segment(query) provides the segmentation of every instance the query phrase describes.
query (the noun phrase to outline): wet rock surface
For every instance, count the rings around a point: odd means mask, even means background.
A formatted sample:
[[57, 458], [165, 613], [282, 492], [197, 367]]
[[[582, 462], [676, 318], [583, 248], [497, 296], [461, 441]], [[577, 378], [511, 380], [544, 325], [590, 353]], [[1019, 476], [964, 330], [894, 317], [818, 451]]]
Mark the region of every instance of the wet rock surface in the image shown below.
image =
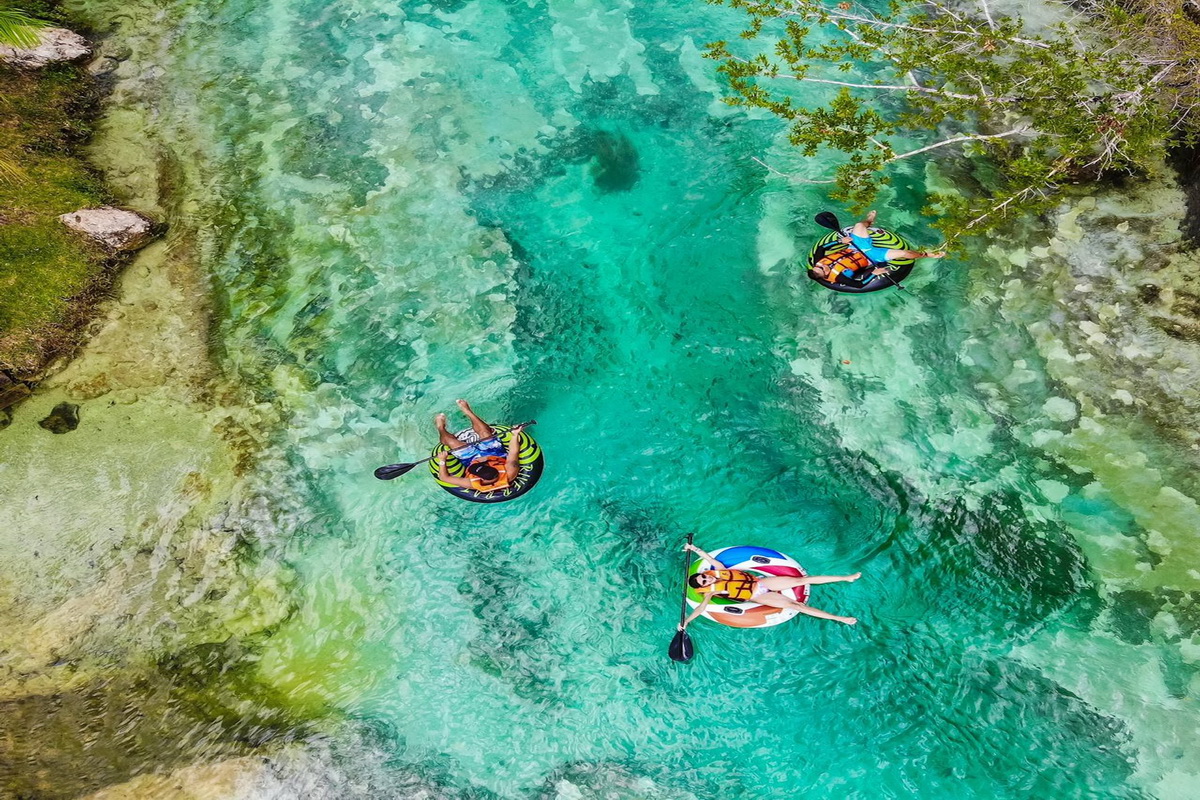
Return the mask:
[[1187, 211], [1181, 224], [1182, 233], [1186, 242], [1193, 247], [1200, 247], [1200, 144], [1178, 145], [1171, 150], [1170, 163], [1178, 175], [1179, 185], [1185, 196]]
[[71, 62], [83, 59], [90, 55], [92, 51], [90, 44], [81, 36], [65, 28], [50, 27], [37, 32], [41, 42], [33, 48], [18, 48], [0, 44], [0, 61], [23, 69], [36, 69], [55, 63]]
[[59, 218], [67, 227], [94, 240], [112, 252], [130, 252], [141, 248], [154, 238], [157, 232], [155, 223], [146, 217], [133, 211], [109, 206], [91, 209], [82, 209], [62, 215]]
[[17, 380], [0, 371], [0, 410], [9, 409], [30, 395], [31, 391], [30, 387], [23, 382]]

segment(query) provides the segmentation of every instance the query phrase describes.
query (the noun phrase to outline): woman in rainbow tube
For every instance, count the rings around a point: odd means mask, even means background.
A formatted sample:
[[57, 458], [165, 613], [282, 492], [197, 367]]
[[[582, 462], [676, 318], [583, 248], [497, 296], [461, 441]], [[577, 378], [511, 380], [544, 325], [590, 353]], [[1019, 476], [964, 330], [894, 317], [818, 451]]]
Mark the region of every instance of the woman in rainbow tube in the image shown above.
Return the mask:
[[711, 571], [696, 572], [688, 580], [688, 584], [705, 598], [678, 627], [680, 631], [705, 611], [714, 596], [722, 596], [741, 601], [753, 600], [762, 605], [785, 609], [792, 609], [802, 614], [852, 625], [857, 623], [857, 618], [834, 615], [795, 601], [781, 594], [782, 590], [804, 585], [815, 585], [839, 582], [853, 582], [860, 577], [861, 573], [843, 576], [761, 577], [740, 570], [730, 569], [710, 555], [691, 543], [684, 548], [693, 552], [712, 567]]

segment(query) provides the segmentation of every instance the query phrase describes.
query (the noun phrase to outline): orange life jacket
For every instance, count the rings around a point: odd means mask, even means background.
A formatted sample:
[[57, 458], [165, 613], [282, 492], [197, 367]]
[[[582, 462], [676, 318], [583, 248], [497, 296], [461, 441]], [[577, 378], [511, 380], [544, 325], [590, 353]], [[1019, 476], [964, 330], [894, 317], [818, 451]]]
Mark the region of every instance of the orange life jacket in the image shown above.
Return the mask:
[[494, 483], [484, 484], [473, 474], [468, 470], [466, 476], [470, 483], [472, 488], [481, 492], [487, 492], [499, 490], [506, 488], [510, 485], [507, 475], [506, 466], [507, 457], [497, 456], [489, 456], [484, 459], [478, 459], [472, 462], [472, 466], [481, 463], [485, 463], [496, 469], [499, 473], [499, 477]]
[[815, 263], [819, 265], [828, 266], [830, 270], [828, 277], [823, 279], [833, 284], [843, 271], [852, 271], [856, 272], [860, 269], [872, 267], [872, 263], [868, 257], [856, 248], [852, 247], [848, 247], [828, 253]]
[[713, 570], [708, 573], [717, 578], [716, 582], [696, 590], [701, 594], [723, 595], [738, 601], [750, 600], [758, 580], [754, 575], [739, 570], [727, 569], [725, 570]]

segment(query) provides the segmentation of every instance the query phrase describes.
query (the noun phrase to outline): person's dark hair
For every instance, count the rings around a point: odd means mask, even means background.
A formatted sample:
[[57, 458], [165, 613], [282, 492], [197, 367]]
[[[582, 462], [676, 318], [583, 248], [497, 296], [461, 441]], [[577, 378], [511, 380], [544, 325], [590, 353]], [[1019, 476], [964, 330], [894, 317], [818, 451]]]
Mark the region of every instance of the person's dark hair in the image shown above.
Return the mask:
[[694, 589], [698, 589], [703, 588], [699, 582], [699, 578], [704, 573], [697, 573], [692, 575], [688, 578], [687, 582], [690, 587]]
[[469, 466], [467, 471], [481, 480], [486, 483], [494, 482], [499, 478], [500, 474], [498, 470], [489, 464], [485, 463], [477, 463]]

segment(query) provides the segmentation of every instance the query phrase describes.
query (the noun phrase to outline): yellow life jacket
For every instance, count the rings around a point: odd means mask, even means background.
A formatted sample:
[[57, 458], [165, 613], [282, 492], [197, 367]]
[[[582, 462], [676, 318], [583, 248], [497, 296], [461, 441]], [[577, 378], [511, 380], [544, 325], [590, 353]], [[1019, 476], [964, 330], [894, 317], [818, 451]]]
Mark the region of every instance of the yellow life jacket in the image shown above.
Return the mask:
[[472, 488], [481, 492], [497, 491], [508, 487], [510, 483], [507, 476], [506, 465], [507, 457], [497, 456], [489, 456], [484, 459], [478, 459], [472, 462], [472, 466], [481, 463], [485, 463], [496, 469], [499, 473], [499, 477], [494, 483], [484, 484], [473, 474], [468, 470], [465, 477], [469, 480]]
[[700, 593], [725, 596], [738, 601], [750, 600], [758, 580], [754, 575], [739, 570], [727, 569], [725, 570], [713, 570], [708, 573], [717, 578], [716, 582], [696, 590]]
[[835, 282], [841, 273], [849, 270], [856, 272], [860, 269], [872, 267], [872, 263], [868, 257], [856, 248], [852, 247], [848, 247], [828, 253], [818, 261], [816, 265], [829, 266], [830, 272], [826, 280], [831, 283]]

